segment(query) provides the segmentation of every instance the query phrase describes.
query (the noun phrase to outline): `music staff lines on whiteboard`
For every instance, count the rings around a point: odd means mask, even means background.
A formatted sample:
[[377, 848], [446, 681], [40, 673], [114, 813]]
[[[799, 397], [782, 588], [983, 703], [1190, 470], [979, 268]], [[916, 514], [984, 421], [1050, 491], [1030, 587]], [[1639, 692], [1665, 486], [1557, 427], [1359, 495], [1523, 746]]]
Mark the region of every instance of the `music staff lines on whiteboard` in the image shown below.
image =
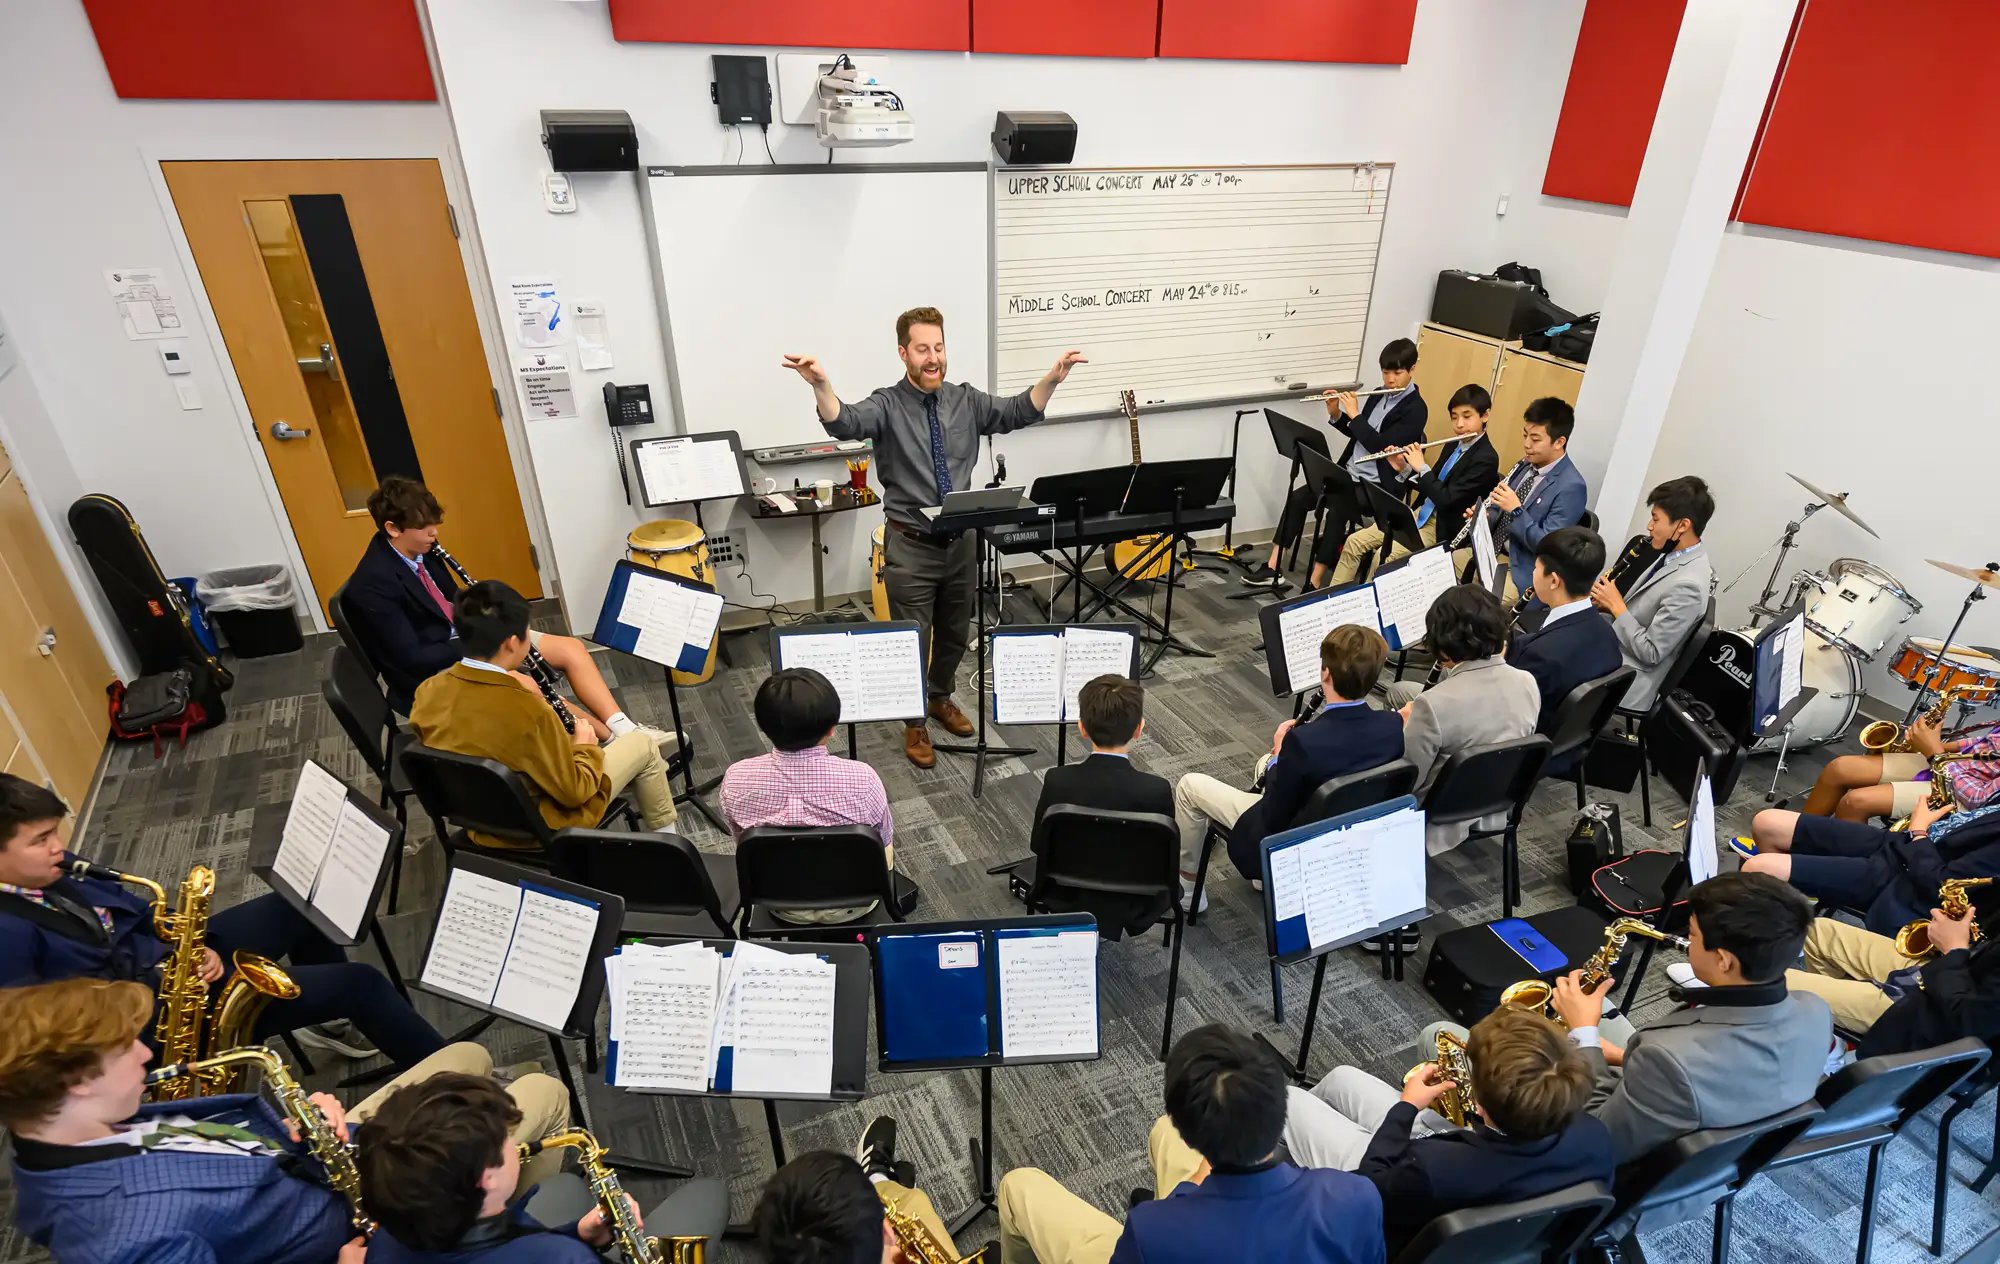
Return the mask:
[[[1264, 252], [1236, 246], [1205, 248], [1178, 247], [1160, 251], [1132, 251], [1120, 259], [1154, 265], [1204, 261], [1216, 256], [1253, 261], [1261, 259]], [[1074, 254], [1043, 254], [998, 265], [1002, 271], [1031, 270], [1045, 266], [1102, 258], [1097, 251]], [[1371, 253], [1373, 248], [1368, 243], [1344, 243], [1326, 242], [1297, 247], [1294, 258], [1335, 257], [1358, 252]]]
[[[1202, 314], [1219, 319], [1268, 314], [1274, 305], [1309, 318], [1313, 316], [1366, 315], [1367, 296], [1350, 294], [1300, 295], [1274, 290], [1244, 298], [1204, 304]], [[1044, 337], [1049, 328], [1062, 328], [1067, 335], [1125, 328], [1150, 330], [1188, 328], [1182, 312], [1169, 308], [1148, 312], [1124, 312], [1109, 320], [1104, 311], [1079, 306], [1066, 312], [1050, 312], [1034, 333]]]

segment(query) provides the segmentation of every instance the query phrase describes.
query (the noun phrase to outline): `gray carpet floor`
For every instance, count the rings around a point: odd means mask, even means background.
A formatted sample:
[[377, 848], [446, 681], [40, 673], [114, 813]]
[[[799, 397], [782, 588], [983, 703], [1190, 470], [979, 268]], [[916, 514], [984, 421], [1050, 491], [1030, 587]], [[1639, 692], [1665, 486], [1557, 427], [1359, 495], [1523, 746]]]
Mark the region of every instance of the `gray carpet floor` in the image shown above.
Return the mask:
[[[301, 760], [312, 757], [371, 793], [375, 783], [319, 696], [320, 661], [332, 638], [319, 637], [300, 653], [239, 663], [228, 723], [156, 759], [144, 745], [116, 749], [74, 847], [81, 853], [170, 882], [198, 861], [218, 870], [217, 908], [262, 892], [246, 865], [253, 823], [283, 816]], [[1096, 1061], [996, 1072], [997, 1166], [1038, 1165], [1114, 1214], [1145, 1172], [1144, 1136], [1162, 1101], [1158, 1046], [1168, 959], [1157, 936], [1105, 946], [1101, 962], [1104, 1056]], [[859, 754], [882, 772], [896, 813], [898, 867], [923, 887], [917, 919], [1008, 916], [1021, 910], [987, 866], [1022, 855], [1042, 772], [1054, 761], [1054, 729], [1012, 728], [999, 736], [1038, 754], [991, 762], [981, 799], [971, 798], [971, 761], [943, 754], [930, 772], [907, 764], [896, 725], [863, 727]], [[1169, 779], [1196, 770], [1240, 781], [1290, 703], [1272, 696], [1257, 642], [1256, 603], [1228, 600], [1235, 581], [1200, 573], [1175, 598], [1175, 630], [1215, 658], [1166, 655], [1148, 683], [1147, 730], [1136, 760]], [[780, 1107], [786, 1150], [849, 1149], [869, 1117], [886, 1112], [900, 1121], [903, 1153], [946, 1215], [968, 1202], [975, 1186], [965, 1143], [978, 1129], [978, 1077], [971, 1072], [872, 1074], [862, 1103]], [[746, 1217], [774, 1162], [759, 1102], [630, 1096], [597, 1081], [585, 1089], [589, 1124], [613, 1149], [686, 1163], [730, 1182], [734, 1214]], [[1286, 968], [1287, 1022], [1273, 1022], [1259, 906], [1248, 884], [1230, 875], [1212, 884], [1212, 910], [1187, 937], [1175, 1030], [1224, 1021], [1296, 1050], [1311, 967]], [[1735, 1256], [1770, 1264], [1849, 1258], [1856, 1242], [1864, 1160], [1853, 1154], [1758, 1180], [1738, 1204]], [[1380, 979], [1375, 959], [1351, 948], [1333, 955], [1312, 1051], [1314, 1075], [1346, 1062], [1394, 1079], [1419, 1059], [1415, 1034], [1442, 1012], [1420, 986], [1421, 959], [1400, 984]], [[702, 777], [763, 748], [748, 705], [769, 664], [766, 635], [728, 637], [732, 665], [680, 697]], [[1884, 1264], [1926, 1260], [1936, 1109], [1890, 1146], [1884, 1169], [1874, 1258]], [[1432, 862], [1425, 952], [1437, 931], [1498, 916], [1498, 843], [1471, 844]], [[1521, 832], [1526, 912], [1569, 904], [1561, 847], [1574, 815], [1572, 790], [1545, 784]], [[1946, 1259], [2000, 1227], [1994, 1193], [1975, 1197], [1961, 1183], [1979, 1170], [1993, 1125], [1991, 1100], [1958, 1123]], [[406, 865], [402, 913], [381, 919], [405, 973], [417, 974], [444, 867], [435, 844]], [[667, 696], [656, 667], [607, 651], [600, 662], [634, 718], [669, 728]], [[1592, 795], [1621, 803], [1629, 846], [1670, 840], [1682, 815], [1656, 781], [1654, 829], [1640, 826], [1637, 795]], [[1708, 1257], [1707, 1220], [1645, 1235], [1652, 1260], [1693, 1261]], [[1772, 757], [1754, 757], [1720, 823], [1731, 831], [1745, 827], [1771, 775]], [[542, 1035], [501, 1022], [484, 1035], [500, 1063], [550, 1057]], [[1794, 757], [1781, 789], [1798, 794], [1833, 749]], [[420, 993], [418, 1005], [447, 1031], [471, 1021], [472, 1012]], [[728, 841], [685, 808], [681, 827], [704, 850], [725, 851]], [[0, 1262], [46, 1258], [9, 1226], [0, 1230]], [[1665, 1011], [1664, 974], [1655, 966], [1637, 1017]], [[990, 1215], [961, 1235], [967, 1250], [997, 1233]], [[631, 1181], [643, 1205], [672, 1188], [668, 1182]], [[353, 1066], [323, 1062], [312, 1087], [326, 1087]], [[739, 1243], [723, 1243], [713, 1259], [749, 1259]], [[537, 622], [558, 628], [552, 606]]]

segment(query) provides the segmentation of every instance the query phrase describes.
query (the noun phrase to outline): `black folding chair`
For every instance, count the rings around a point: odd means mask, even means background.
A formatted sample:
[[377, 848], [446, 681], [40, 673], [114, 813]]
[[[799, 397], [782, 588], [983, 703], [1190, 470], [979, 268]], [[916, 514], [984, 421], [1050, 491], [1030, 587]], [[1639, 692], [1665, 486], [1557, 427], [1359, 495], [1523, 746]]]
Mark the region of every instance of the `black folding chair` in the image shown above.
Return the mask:
[[358, 634], [358, 625], [346, 601], [346, 585], [344, 582], [328, 599], [328, 609], [330, 620], [346, 648], [350, 650], [370, 676], [379, 680], [381, 674]]
[[1540, 1264], [1544, 1260], [1568, 1260], [1615, 1203], [1610, 1188], [1603, 1182], [1583, 1182], [1531, 1199], [1455, 1211], [1434, 1219], [1395, 1257], [1394, 1264]]
[[1587, 751], [1611, 722], [1618, 706], [1636, 678], [1635, 668], [1622, 666], [1607, 675], [1581, 683], [1573, 688], [1560, 704], [1547, 733], [1551, 746], [1543, 769], [1552, 776], [1566, 759], [1573, 759], [1573, 766], [1560, 774], [1574, 777], [1578, 809], [1585, 807], [1586, 795], [1584, 764]]
[[1619, 1169], [1615, 1179], [1616, 1202], [1607, 1217], [1591, 1232], [1591, 1245], [1607, 1252], [1618, 1248], [1632, 1259], [1636, 1229], [1643, 1216], [1682, 1204], [1713, 1200], [1712, 1262], [1726, 1262], [1733, 1224], [1734, 1196], [1751, 1177], [1811, 1125], [1821, 1109], [1817, 1102], [1808, 1102], [1745, 1125], [1696, 1131], [1661, 1146]]
[[[737, 840], [735, 861], [739, 900], [738, 927], [742, 938], [852, 939], [854, 932], [887, 920], [901, 922], [916, 903], [917, 888], [892, 870], [878, 832], [865, 825], [816, 827], [763, 826], [745, 830]], [[777, 917], [777, 912], [816, 912], [869, 907], [867, 912], [839, 923], [799, 923]]]
[[[1514, 905], [1521, 899], [1518, 854], [1518, 829], [1525, 806], [1551, 749], [1550, 739], [1540, 734], [1465, 749], [1449, 756], [1429, 790], [1422, 805], [1428, 826], [1472, 822], [1466, 841], [1497, 837], [1502, 839], [1502, 917], [1511, 917]], [[1488, 829], [1477, 824], [1481, 819], [1505, 813], [1505, 822], [1499, 829]]]
[[1110, 896], [1159, 904], [1155, 923], [1164, 927], [1163, 946], [1171, 953], [1160, 1058], [1164, 1061], [1170, 1048], [1184, 929], [1183, 911], [1179, 901], [1179, 831], [1172, 816], [1052, 804], [1036, 824], [1032, 846], [1035, 854], [1010, 868], [1015, 879], [1026, 883], [1025, 902], [1029, 913], [1096, 911], [1097, 897]]
[[1647, 723], [1658, 711], [1664, 700], [1681, 682], [1699, 658], [1715, 628], [1715, 599], [1710, 597], [1703, 617], [1680, 648], [1673, 663], [1647, 707], [1634, 709], [1619, 705], [1614, 714], [1626, 722], [1628, 731], [1636, 732], [1639, 761], [1638, 781], [1642, 799], [1642, 821], [1645, 826], [1651, 826], [1650, 791], [1651, 769], [1646, 736]]
[[633, 934], [736, 938], [734, 924], [738, 910], [737, 881], [734, 860], [729, 856], [703, 853], [682, 835], [662, 832], [635, 833], [575, 828], [558, 831], [551, 839], [550, 869], [557, 877], [621, 896], [625, 902], [624, 930]]
[[[381, 686], [360, 655], [347, 645], [330, 647], [324, 660], [321, 695], [381, 787], [378, 805], [392, 809], [407, 838], [407, 799], [414, 792], [396, 757], [409, 738], [397, 726]], [[397, 911], [404, 847], [398, 846], [392, 856], [387, 908], [392, 915]]]
[[[1931, 1239], [1928, 1248], [1931, 1255], [1942, 1255], [1944, 1222], [1949, 1190], [1951, 1142], [1951, 1131], [1956, 1120], [2000, 1084], [2000, 1057], [1992, 1057], [1985, 1065], [1954, 1087], [1949, 1094], [1953, 1103], [1943, 1112], [1938, 1125], [1937, 1154]], [[1993, 1139], [1988, 1159], [1979, 1175], [1971, 1182], [1969, 1187], [1974, 1194], [1981, 1194], [2000, 1171], [2000, 1108], [1996, 1108]]]
[[[432, 820], [435, 831], [447, 852], [462, 846], [533, 867], [548, 868], [557, 831], [545, 822], [523, 775], [496, 760], [439, 750], [411, 741], [401, 746], [397, 758], [415, 795]], [[639, 823], [634, 808], [620, 796], [608, 804], [599, 825], [621, 816], [635, 829]], [[515, 848], [486, 847], [470, 839], [467, 830], [523, 845]]]
[[1761, 1170], [1772, 1171], [1865, 1147], [1868, 1153], [1856, 1257], [1857, 1264], [1866, 1264], [1871, 1255], [1881, 1158], [1886, 1145], [1916, 1116], [1983, 1067], [1992, 1053], [1985, 1042], [1969, 1038], [1932, 1048], [1859, 1060], [1823, 1081], [1815, 1096], [1823, 1111], [1804, 1132], [1769, 1161]]

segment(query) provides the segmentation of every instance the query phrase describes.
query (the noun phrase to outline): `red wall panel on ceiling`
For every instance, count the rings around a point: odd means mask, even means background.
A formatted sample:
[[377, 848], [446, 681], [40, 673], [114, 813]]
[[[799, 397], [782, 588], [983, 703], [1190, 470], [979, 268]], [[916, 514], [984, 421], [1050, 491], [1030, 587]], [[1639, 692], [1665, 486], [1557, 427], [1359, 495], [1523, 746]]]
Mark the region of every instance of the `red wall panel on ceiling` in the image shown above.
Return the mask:
[[1159, 0], [972, 0], [972, 48], [974, 52], [1148, 58], [1154, 56], [1158, 34]]
[[132, 99], [368, 100], [434, 100], [435, 88], [414, 0], [175, 0], [82, 0], [118, 97]]
[[1543, 194], [1625, 206], [1630, 206], [1681, 23], [1686, 0], [1588, 0], [1574, 55], [1542, 188]]
[[1993, 88], [1992, 50], [2000, 40], [2000, 6], [1989, 0], [1909, 0], [1890, 6], [1870, 0], [1808, 0], [1736, 216], [1745, 222], [2000, 258], [2000, 96]]
[[1400, 64], [1407, 62], [1417, 0], [1222, 0], [1161, 0], [1159, 53], [1162, 57]]
[[888, 49], [967, 51], [970, 45], [970, 0], [704, 0], [610, 0], [612, 34], [620, 41], [806, 46], [829, 50]]

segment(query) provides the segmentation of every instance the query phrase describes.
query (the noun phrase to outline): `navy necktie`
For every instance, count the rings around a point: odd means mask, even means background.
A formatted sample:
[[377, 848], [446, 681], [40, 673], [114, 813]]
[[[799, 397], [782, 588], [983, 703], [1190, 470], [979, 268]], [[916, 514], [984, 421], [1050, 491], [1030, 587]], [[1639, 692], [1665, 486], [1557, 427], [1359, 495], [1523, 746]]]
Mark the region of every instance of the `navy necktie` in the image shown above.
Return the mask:
[[940, 419], [937, 396], [933, 393], [924, 397], [928, 423], [934, 473], [940, 506], [951, 490], [951, 479], [947, 463], [945, 442]]

